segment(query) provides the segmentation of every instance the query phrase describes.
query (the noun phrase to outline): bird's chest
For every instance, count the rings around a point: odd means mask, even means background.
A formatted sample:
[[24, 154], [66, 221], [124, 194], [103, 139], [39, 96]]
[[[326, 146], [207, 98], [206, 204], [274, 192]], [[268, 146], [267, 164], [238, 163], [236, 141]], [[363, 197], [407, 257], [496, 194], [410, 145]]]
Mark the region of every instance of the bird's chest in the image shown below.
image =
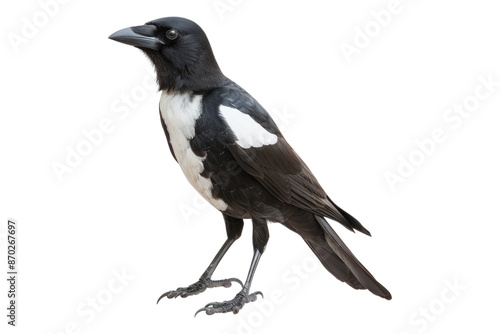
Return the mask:
[[188, 93], [169, 93], [163, 92], [160, 101], [160, 108], [161, 116], [167, 128], [169, 134], [171, 146], [177, 160], [184, 174], [193, 187], [210, 203], [219, 210], [224, 211], [227, 209], [227, 205], [223, 200], [214, 198], [212, 194], [213, 185], [210, 179], [200, 175], [204, 170], [203, 162], [206, 157], [201, 157], [195, 154], [191, 147], [191, 141], [195, 135], [195, 127], [197, 119], [201, 116], [202, 110], [202, 96]]

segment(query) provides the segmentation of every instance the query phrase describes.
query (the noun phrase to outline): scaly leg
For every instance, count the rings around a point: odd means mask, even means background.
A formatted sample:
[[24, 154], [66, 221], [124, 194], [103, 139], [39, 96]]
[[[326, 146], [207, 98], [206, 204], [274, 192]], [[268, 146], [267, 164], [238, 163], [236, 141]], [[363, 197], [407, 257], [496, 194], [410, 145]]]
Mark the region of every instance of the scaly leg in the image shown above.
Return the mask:
[[260, 291], [253, 293], [249, 293], [251, 284], [260, 258], [264, 251], [269, 237], [267, 222], [263, 219], [252, 219], [253, 225], [253, 239], [254, 253], [246, 281], [242, 289], [232, 300], [221, 302], [215, 302], [207, 304], [205, 307], [197, 311], [195, 315], [204, 311], [206, 314], [211, 315], [215, 313], [220, 313], [233, 312], [235, 315], [246, 303], [255, 301], [258, 295], [264, 296]]
[[226, 225], [227, 239], [210, 264], [198, 281], [186, 287], [179, 288], [175, 290], [169, 291], [163, 294], [159, 297], [158, 302], [164, 297], [173, 298], [180, 296], [184, 298], [192, 295], [196, 295], [204, 291], [208, 288], [219, 287], [221, 286], [226, 287], [231, 287], [232, 282], [236, 282], [243, 286], [242, 282], [238, 278], [233, 278], [218, 280], [211, 280], [212, 275], [219, 263], [230, 247], [241, 235], [244, 220], [231, 217], [223, 214]]

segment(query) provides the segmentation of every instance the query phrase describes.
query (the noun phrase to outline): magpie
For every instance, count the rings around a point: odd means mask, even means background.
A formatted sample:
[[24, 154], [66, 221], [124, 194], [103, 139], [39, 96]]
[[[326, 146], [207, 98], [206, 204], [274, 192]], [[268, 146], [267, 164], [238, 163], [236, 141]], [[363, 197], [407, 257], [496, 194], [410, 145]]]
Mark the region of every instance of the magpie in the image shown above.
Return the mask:
[[[338, 279], [356, 289], [367, 289], [374, 294], [386, 299], [391, 299], [391, 295], [356, 258], [325, 219], [332, 219], [352, 231], [356, 230], [370, 236], [369, 231], [356, 219], [333, 202], [320, 185], [308, 167], [288, 143], [269, 114], [251, 95], [221, 72], [208, 39], [201, 27], [191, 20], [178, 17], [167, 17], [154, 20], [142, 25], [121, 29], [108, 37], [113, 40], [140, 48], [151, 61], [155, 69], [161, 97], [159, 104], [160, 120], [172, 155], [188, 180], [204, 199], [221, 212], [225, 223], [227, 239], [198, 281], [188, 286], [165, 292], [159, 299], [196, 295], [212, 287], [229, 287], [233, 283], [239, 283], [243, 288], [232, 300], [210, 303], [197, 311], [209, 314], [231, 312], [236, 314], [246, 303], [255, 301], [261, 292], [250, 292], [251, 283], [269, 238], [268, 222], [280, 223], [292, 231], [300, 235], [329, 272]], [[236, 278], [212, 280], [214, 271], [232, 244], [241, 236], [244, 219], [251, 219], [253, 230], [252, 242], [254, 251], [245, 284]]]

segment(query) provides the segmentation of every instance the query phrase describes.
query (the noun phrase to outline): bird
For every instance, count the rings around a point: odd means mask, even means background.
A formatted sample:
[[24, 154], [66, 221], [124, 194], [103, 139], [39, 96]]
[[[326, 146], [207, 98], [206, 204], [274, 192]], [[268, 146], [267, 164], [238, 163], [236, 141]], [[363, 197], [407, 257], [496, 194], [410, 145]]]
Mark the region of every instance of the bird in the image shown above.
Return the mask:
[[[157, 299], [194, 296], [212, 287], [229, 287], [234, 283], [241, 284], [241, 291], [231, 300], [210, 303], [197, 311], [211, 315], [217, 313], [238, 313], [246, 303], [256, 301], [262, 292], [251, 292], [251, 284], [259, 262], [269, 240], [268, 223], [278, 223], [300, 235], [325, 268], [335, 277], [355, 289], [366, 289], [378, 296], [390, 300], [391, 293], [374, 278], [349, 249], [327, 221], [326, 218], [336, 221], [352, 232], [358, 231], [371, 237], [370, 232], [355, 218], [332, 201], [308, 167], [286, 140], [273, 119], [260, 103], [245, 90], [223, 74], [217, 62], [207, 36], [197, 23], [183, 17], [164, 17], [140, 25], [122, 29], [110, 35], [109, 39], [138, 48], [148, 57], [155, 69], [158, 87], [161, 94], [159, 105], [160, 120], [171, 153], [189, 182], [203, 198], [222, 214], [226, 230], [226, 240], [198, 281], [188, 286], [166, 292]], [[236, 278], [213, 280], [212, 275], [229, 248], [241, 235], [245, 219], [251, 220], [253, 253], [245, 283]]]

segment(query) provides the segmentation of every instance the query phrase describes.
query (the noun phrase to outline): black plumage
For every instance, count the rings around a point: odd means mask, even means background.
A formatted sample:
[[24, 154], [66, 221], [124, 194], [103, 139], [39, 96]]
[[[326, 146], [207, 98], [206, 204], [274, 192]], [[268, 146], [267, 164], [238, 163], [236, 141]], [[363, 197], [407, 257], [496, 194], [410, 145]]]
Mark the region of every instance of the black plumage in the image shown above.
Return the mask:
[[[223, 75], [216, 61], [206, 35], [196, 23], [182, 18], [170, 17], [149, 22], [142, 26], [127, 28], [112, 34], [110, 38], [140, 48], [151, 60], [156, 70], [159, 88], [163, 92], [160, 104], [160, 119], [172, 154], [193, 186], [212, 204], [221, 211], [226, 225], [227, 239], [199, 281], [187, 287], [168, 292], [162, 295], [170, 298], [197, 294], [210, 287], [230, 286], [233, 281], [243, 285], [241, 292], [232, 300], [221, 303], [212, 303], [200, 310], [210, 314], [230, 311], [237, 313], [246, 302], [254, 301], [260, 293], [250, 293], [250, 285], [259, 260], [269, 239], [268, 222], [278, 222], [300, 235], [325, 267], [332, 275], [356, 289], [366, 289], [383, 298], [390, 299], [392, 295], [364, 267], [346, 246], [325, 219], [329, 218], [338, 222], [351, 231], [357, 230], [365, 234], [371, 235], [357, 220], [334, 203], [328, 196], [310, 170], [285, 139], [271, 117], [261, 105], [242, 88]], [[211, 280], [214, 270], [231, 245], [241, 234], [244, 219], [252, 219], [254, 254], [245, 284], [235, 278], [216, 281]]]

